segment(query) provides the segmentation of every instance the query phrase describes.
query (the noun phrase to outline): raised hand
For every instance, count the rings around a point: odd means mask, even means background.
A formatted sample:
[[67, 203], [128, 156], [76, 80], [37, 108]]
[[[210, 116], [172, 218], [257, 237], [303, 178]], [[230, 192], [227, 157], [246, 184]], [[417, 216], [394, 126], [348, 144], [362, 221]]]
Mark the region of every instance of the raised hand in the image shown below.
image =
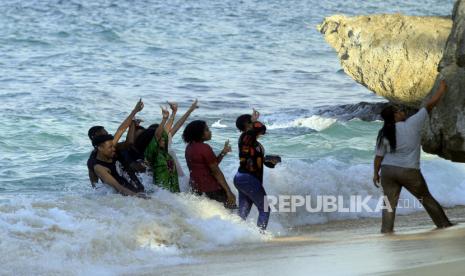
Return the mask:
[[162, 111], [163, 119], [168, 119], [169, 116], [169, 112], [166, 107], [160, 106]]
[[177, 112], [178, 106], [179, 105], [175, 102], [167, 102], [170, 107], [172, 111], [173, 112]]
[[140, 99], [137, 103], [133, 110], [136, 112], [136, 113], [141, 111], [142, 109], [143, 111], [144, 106], [144, 102], [143, 104], [142, 99]]
[[227, 140], [224, 145], [224, 147], [222, 151], [222, 152], [225, 156], [226, 154], [231, 152], [232, 150], [232, 148], [231, 148], [229, 140]]
[[260, 116], [260, 113], [256, 110], [253, 108], [252, 117], [251, 119], [252, 121], [253, 122], [259, 121], [258, 120]]
[[192, 111], [200, 107], [198, 105], [198, 101], [196, 98], [192, 104], [189, 109]]

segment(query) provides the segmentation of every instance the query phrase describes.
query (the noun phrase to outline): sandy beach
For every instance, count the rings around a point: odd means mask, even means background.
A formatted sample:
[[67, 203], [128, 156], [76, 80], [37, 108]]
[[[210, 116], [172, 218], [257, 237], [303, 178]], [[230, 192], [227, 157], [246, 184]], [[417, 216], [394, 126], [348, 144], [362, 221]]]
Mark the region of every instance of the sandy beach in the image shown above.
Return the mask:
[[282, 237], [277, 237], [264, 244], [251, 244], [247, 246], [224, 248], [220, 250], [197, 254], [200, 263], [162, 268], [157, 271], [146, 272], [140, 271], [135, 273], [147, 275], [203, 275], [207, 274], [214, 275], [412, 275], [437, 275], [442, 272], [451, 275], [462, 275], [465, 268], [465, 207], [457, 207], [446, 210], [452, 221], [458, 223], [456, 226], [443, 230], [436, 230], [425, 212], [420, 212], [404, 216], [398, 216], [396, 225], [397, 233], [390, 235], [378, 234], [379, 229], [379, 219], [363, 219], [355, 221], [342, 221], [321, 225], [315, 225], [294, 230], [293, 235]]

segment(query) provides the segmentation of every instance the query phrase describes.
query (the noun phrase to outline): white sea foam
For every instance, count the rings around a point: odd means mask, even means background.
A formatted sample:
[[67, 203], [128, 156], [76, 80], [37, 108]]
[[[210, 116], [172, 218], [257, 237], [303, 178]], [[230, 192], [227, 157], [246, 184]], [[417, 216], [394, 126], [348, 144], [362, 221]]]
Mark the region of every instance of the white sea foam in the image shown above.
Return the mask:
[[217, 121], [212, 124], [212, 127], [215, 128], [227, 128], [227, 125], [221, 123], [222, 120], [221, 119]]
[[285, 122], [280, 122], [272, 123], [267, 127], [270, 129], [278, 129], [296, 127], [309, 128], [317, 131], [321, 131], [328, 128], [338, 121], [334, 118], [323, 117], [316, 115], [311, 115], [313, 116], [302, 118], [298, 118], [291, 121]]
[[253, 225], [242, 222], [238, 217], [225, 210], [220, 204], [206, 199], [188, 195], [175, 195], [159, 189], [150, 200], [146, 200], [116, 195], [72, 195], [60, 197], [17, 197], [5, 198], [0, 201], [0, 233], [2, 237], [0, 244], [1, 251], [0, 260], [3, 264], [2, 273], [13, 275], [30, 274], [33, 270], [35, 274], [56, 274], [71, 275], [103, 274], [111, 275], [130, 272], [134, 273], [141, 269], [154, 269], [159, 266], [198, 262], [194, 252], [210, 249], [217, 246], [250, 242], [259, 242], [269, 237], [261, 235]]
[[[76, 194], [63, 196], [54, 195], [4, 197], [0, 199], [0, 223], [1, 247], [0, 261], [5, 264], [1, 271], [7, 274], [28, 274], [31, 270], [38, 274], [72, 274], [76, 275], [97, 274], [109, 275], [150, 271], [160, 266], [197, 262], [202, 262], [194, 253], [219, 247], [266, 241], [270, 236], [261, 236], [255, 226], [257, 215], [255, 207], [246, 222], [223, 208], [219, 203], [189, 194], [174, 194], [155, 188], [151, 199], [146, 200], [112, 194], [99, 195], [92, 192], [85, 195]], [[381, 195], [381, 191], [372, 185], [372, 164], [345, 164], [330, 157], [312, 163], [291, 159], [271, 170], [266, 170], [264, 185], [269, 195], [329, 195], [342, 196], [346, 199], [353, 195], [371, 195], [375, 198]], [[462, 165], [436, 159], [424, 161], [422, 168], [432, 194], [445, 206], [449, 207], [465, 203], [465, 171]], [[271, 233], [278, 235], [290, 227], [301, 225], [325, 223], [329, 221], [367, 217], [379, 217], [380, 213], [309, 213], [301, 208], [295, 213], [272, 213], [269, 226]], [[413, 209], [399, 209], [400, 214], [420, 211], [419, 207]], [[232, 169], [226, 166], [227, 180], [232, 184]], [[405, 191], [401, 194], [401, 199], [414, 199], [409, 193]], [[376, 199], [367, 204], [373, 208], [377, 203]], [[150, 178], [144, 177], [145, 185], [150, 185]]]
[[[372, 177], [373, 173], [372, 164], [363, 164], [351, 165], [343, 163], [332, 158], [325, 158], [313, 163], [309, 163], [297, 160], [284, 160], [283, 164], [278, 166], [265, 175], [264, 184], [269, 195], [310, 195], [312, 199], [319, 195], [342, 196], [347, 203], [352, 195], [373, 196], [368, 205], [374, 210], [383, 191], [373, 186]], [[465, 167], [461, 164], [456, 164], [439, 159], [423, 161], [422, 170], [432, 195], [445, 207], [452, 207], [458, 205], [465, 205]], [[294, 213], [273, 213], [270, 221], [277, 221], [282, 227], [289, 227], [301, 225], [325, 223], [333, 220], [350, 219], [356, 219], [366, 217], [380, 217], [380, 212], [370, 213], [365, 212], [355, 213], [310, 213], [303, 208]], [[415, 198], [404, 188], [400, 197], [400, 202], [408, 200], [411, 204]], [[412, 208], [398, 208], [398, 214], [406, 214], [422, 210], [416, 206]]]

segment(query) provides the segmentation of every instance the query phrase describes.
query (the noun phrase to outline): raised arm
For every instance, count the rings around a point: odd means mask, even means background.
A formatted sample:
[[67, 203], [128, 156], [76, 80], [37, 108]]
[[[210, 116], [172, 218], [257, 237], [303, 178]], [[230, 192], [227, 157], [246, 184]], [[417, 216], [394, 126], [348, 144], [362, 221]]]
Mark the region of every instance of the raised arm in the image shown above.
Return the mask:
[[251, 121], [254, 122], [258, 121], [259, 117], [260, 117], [260, 113], [256, 110], [253, 108], [252, 117], [251, 116]]
[[169, 106], [170, 106], [171, 110], [172, 111], [170, 116], [165, 126], [165, 128], [166, 132], [170, 132], [173, 126], [177, 111], [178, 106], [177, 103], [173, 102], [168, 102]]
[[193, 111], [198, 108], [198, 100], [196, 99], [192, 104], [188, 110], [176, 123], [171, 129], [170, 132], [172, 136], [173, 137], [186, 121]]
[[136, 125], [134, 120], [133, 119], [130, 125], [125, 141], [117, 144], [116, 147], [117, 150], [126, 149], [127, 149], [132, 145], [134, 144], [134, 140]]
[[124, 133], [130, 125], [135, 115], [143, 109], [144, 105], [141, 99], [140, 99], [130, 114], [122, 123], [119, 127], [114, 136], [113, 143], [115, 147]]
[[437, 105], [444, 94], [446, 93], [447, 89], [447, 85], [444, 79], [443, 78], [440, 82], [438, 89], [436, 91], [432, 97], [428, 102], [426, 105], [426, 110], [427, 108], [428, 113], [431, 113], [432, 109]]
[[100, 165], [95, 165], [94, 170], [97, 175], [102, 181], [103, 182], [111, 186], [117, 190], [117, 191], [123, 195], [130, 196], [134, 196], [138, 194], [130, 190], [121, 185], [110, 173], [108, 169]]
[[165, 129], [165, 125], [168, 119], [169, 115], [169, 113], [167, 109], [163, 107], [161, 107], [162, 113], [163, 118], [160, 124], [156, 130], [155, 133], [155, 137], [157, 140], [158, 141], [162, 136], [163, 132]]

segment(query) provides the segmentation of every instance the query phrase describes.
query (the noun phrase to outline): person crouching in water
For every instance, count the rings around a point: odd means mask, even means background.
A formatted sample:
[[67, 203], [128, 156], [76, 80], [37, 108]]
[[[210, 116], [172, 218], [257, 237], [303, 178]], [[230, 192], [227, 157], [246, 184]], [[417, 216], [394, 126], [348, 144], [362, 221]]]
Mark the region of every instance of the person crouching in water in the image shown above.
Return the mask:
[[137, 183], [132, 182], [129, 178], [125, 178], [122, 174], [123, 170], [120, 163], [115, 158], [116, 152], [114, 142], [114, 137], [111, 135], [105, 134], [94, 137], [93, 144], [97, 151], [96, 157], [93, 164], [93, 170], [99, 179], [104, 183], [114, 188], [119, 193], [126, 196], [136, 196], [144, 198], [147, 198], [145, 194], [141, 193], [143, 191], [143, 187], [138, 186]]
[[234, 178], [234, 184], [239, 193], [239, 216], [245, 221], [250, 212], [252, 205], [257, 207], [259, 214], [257, 222], [257, 226], [263, 231], [267, 228], [270, 212], [265, 208], [266, 200], [266, 193], [263, 184], [263, 164], [272, 167], [277, 163], [270, 164], [265, 163], [265, 154], [264, 147], [256, 140], [262, 135], [266, 134], [266, 126], [258, 121], [259, 114], [255, 109], [252, 115], [246, 114], [239, 116], [236, 121], [236, 127], [242, 132], [238, 142], [239, 152], [240, 166], [237, 173]]
[[373, 181], [377, 188], [380, 180], [379, 172], [381, 169], [381, 184], [383, 192], [389, 203], [388, 210], [383, 209], [382, 216], [382, 222], [381, 233], [393, 233], [396, 208], [402, 187], [404, 187], [420, 201], [438, 228], [444, 228], [452, 225], [441, 206], [433, 197], [429, 191], [425, 180], [420, 170], [421, 131], [424, 123], [428, 118], [428, 115], [437, 104], [447, 89], [446, 83], [442, 79], [438, 89], [426, 106], [422, 108], [414, 115], [407, 119], [405, 113], [392, 106], [386, 107], [381, 113], [384, 124], [377, 137], [376, 154], [374, 161], [374, 176]]
[[214, 153], [211, 147], [204, 142], [211, 140], [212, 135], [205, 121], [197, 120], [189, 123], [184, 130], [183, 135], [183, 139], [187, 144], [185, 154], [186, 161], [190, 172], [190, 184], [192, 191], [198, 195], [202, 194], [211, 199], [222, 203], [227, 208], [232, 209], [236, 207], [236, 200], [235, 196], [231, 191], [219, 166], [224, 156], [231, 151], [228, 140], [225, 145], [221, 153], [217, 157]]
[[162, 122], [158, 125], [153, 125], [149, 128], [156, 129], [153, 137], [145, 150], [144, 154], [145, 158], [149, 164], [153, 174], [153, 183], [156, 185], [175, 193], [180, 192], [177, 169], [175, 161], [168, 151], [168, 134], [165, 130], [165, 125], [169, 116], [168, 109], [162, 108], [162, 113], [163, 117]]
[[[140, 99], [130, 114], [121, 124], [115, 134], [113, 141], [113, 145], [117, 153], [117, 157], [114, 159], [118, 159], [124, 165], [124, 169], [128, 172], [130, 176], [134, 181], [139, 182], [134, 173], [129, 166], [130, 160], [129, 161], [125, 158], [125, 152], [127, 152], [128, 148], [133, 144], [135, 127], [134, 116], [143, 109], [144, 105], [141, 99]], [[97, 150], [94, 144], [94, 140], [96, 137], [109, 134], [106, 129], [102, 126], [92, 126], [88, 132], [88, 136], [92, 143], [94, 148], [88, 159], [87, 164], [89, 174], [89, 178], [92, 186], [94, 189], [99, 179], [94, 171], [94, 167], [97, 154]], [[118, 142], [122, 136], [126, 131], [129, 126], [129, 130], [125, 142]], [[143, 188], [142, 184], [139, 183], [138, 186]]]

